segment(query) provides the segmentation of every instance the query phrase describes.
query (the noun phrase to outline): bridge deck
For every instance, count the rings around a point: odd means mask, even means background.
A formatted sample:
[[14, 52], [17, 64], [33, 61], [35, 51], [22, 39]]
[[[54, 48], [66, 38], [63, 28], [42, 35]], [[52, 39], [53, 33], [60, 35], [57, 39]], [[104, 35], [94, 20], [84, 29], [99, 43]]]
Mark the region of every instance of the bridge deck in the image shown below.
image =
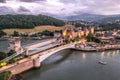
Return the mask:
[[32, 55], [40, 52], [54, 47], [58, 45], [59, 44], [53, 43], [50, 44], [36, 48], [32, 50], [29, 50], [29, 55]]

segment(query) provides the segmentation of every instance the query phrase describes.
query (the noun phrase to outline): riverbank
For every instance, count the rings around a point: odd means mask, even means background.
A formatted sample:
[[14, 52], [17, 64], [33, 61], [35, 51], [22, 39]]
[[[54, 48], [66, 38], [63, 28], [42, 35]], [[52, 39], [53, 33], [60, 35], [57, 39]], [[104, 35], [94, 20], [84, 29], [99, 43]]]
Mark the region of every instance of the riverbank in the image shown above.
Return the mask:
[[85, 46], [80, 44], [76, 44], [75, 47], [76, 50], [85, 51], [89, 52], [90, 51], [99, 51], [112, 50], [119, 50], [120, 48], [120, 44], [108, 45], [109, 44], [102, 46]]

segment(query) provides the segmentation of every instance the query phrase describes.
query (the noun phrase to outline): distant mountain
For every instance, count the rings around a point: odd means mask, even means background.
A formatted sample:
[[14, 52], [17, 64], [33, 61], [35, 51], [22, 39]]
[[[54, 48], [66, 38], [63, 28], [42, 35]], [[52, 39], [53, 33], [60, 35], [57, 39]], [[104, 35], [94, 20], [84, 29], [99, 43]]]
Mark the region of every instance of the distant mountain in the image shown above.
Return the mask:
[[[61, 20], [68, 21], [77, 21], [82, 20], [80, 21], [94, 22], [105, 23], [109, 23], [113, 22], [120, 21], [120, 15], [101, 15], [93, 14], [85, 13], [81, 13], [77, 15], [66, 16], [62, 15], [58, 15], [47, 13], [41, 13], [41, 15], [45, 15], [53, 17]], [[9, 14], [18, 15], [18, 14], [23, 15], [21, 14], [25, 15], [23, 14], [27, 15], [30, 15], [29, 13], [30, 11], [23, 7], [20, 7], [19, 10], [20, 13], [17, 13], [12, 10], [12, 8], [8, 7], [7, 7], [3, 6], [5, 7], [0, 7], [0, 12], [1, 10], [0, 15], [5, 15]], [[38, 15], [35, 15], [31, 14], [31, 15], [36, 16]]]
[[63, 18], [62, 16], [62, 18], [58, 17], [55, 17], [63, 20], [72, 21], [76, 21], [80, 20], [84, 21], [93, 22], [106, 23], [110, 23], [119, 21], [120, 23], [120, 15], [102, 15], [90, 14], [84, 13], [86, 14], [82, 14], [73, 16], [68, 16]]
[[89, 14], [85, 13], [86, 14], [82, 14], [73, 16], [68, 16], [67, 15], [66, 20], [70, 21], [79, 20], [92, 22], [97, 21], [108, 17], [104, 15]]
[[108, 17], [97, 21], [97, 22], [102, 23], [120, 23], [120, 15], [112, 15]]

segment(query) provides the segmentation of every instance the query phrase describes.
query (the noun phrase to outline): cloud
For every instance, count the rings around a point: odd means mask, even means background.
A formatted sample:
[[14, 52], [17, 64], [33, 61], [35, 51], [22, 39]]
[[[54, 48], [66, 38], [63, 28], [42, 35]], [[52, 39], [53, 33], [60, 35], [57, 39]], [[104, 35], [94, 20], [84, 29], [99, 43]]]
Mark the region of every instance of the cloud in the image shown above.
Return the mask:
[[[76, 15], [84, 13], [99, 14], [109, 15], [114, 14], [119, 14], [120, 12], [120, 0], [113, 0], [115, 1], [111, 0], [5, 0], [7, 1], [3, 0], [0, 0], [1, 3], [0, 3], [0, 7], [4, 7], [3, 6], [7, 8], [13, 12], [17, 13], [26, 14], [37, 14], [35, 15], [39, 14], [43, 14], [58, 15], [63, 16]], [[8, 12], [6, 11], [2, 11], [3, 13]], [[6, 10], [8, 9], [3, 9]], [[1, 9], [0, 11], [1, 13]]]
[[23, 14], [29, 14], [31, 11], [30, 10], [25, 8], [21, 6], [20, 6], [17, 12]]
[[45, 0], [21, 0], [19, 1], [26, 2], [31, 2], [42, 1], [47, 1]]
[[7, 1], [3, 0], [0, 0], [0, 3], [5, 3]]
[[12, 8], [4, 6], [3, 6], [1, 7], [0, 8], [0, 13], [1, 15], [8, 14], [15, 14], [14, 10]]

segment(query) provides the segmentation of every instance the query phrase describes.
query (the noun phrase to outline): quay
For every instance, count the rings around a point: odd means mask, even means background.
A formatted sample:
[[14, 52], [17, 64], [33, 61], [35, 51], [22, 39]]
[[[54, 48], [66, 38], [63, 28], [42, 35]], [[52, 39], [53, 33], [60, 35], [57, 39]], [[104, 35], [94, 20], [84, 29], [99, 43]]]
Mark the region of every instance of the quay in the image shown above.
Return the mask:
[[94, 51], [99, 51], [112, 50], [119, 50], [120, 49], [120, 45], [119, 44], [109, 45], [108, 44], [103, 46], [95, 46], [97, 47], [89, 46], [85, 46], [78, 44], [76, 44], [75, 47], [76, 50], [85, 51], [89, 51], [87, 52]]

